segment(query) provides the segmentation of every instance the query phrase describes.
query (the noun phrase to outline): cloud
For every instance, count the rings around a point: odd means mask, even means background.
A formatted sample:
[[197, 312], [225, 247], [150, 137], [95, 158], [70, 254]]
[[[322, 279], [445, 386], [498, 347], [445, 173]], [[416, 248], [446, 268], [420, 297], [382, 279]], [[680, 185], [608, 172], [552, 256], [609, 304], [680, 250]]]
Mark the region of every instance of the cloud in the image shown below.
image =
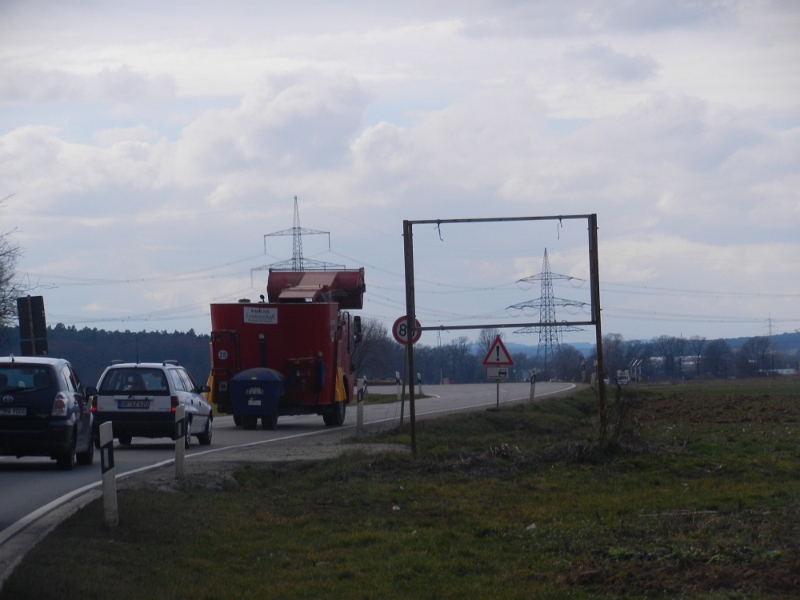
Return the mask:
[[92, 75], [80, 75], [57, 69], [44, 70], [17, 66], [0, 70], [0, 105], [78, 103], [103, 104], [129, 104], [135, 102], [155, 102], [174, 98], [176, 94], [176, 85], [173, 77], [166, 74], [150, 75], [132, 70], [128, 65], [122, 65], [114, 69], [106, 68]]
[[120, 127], [103, 130], [97, 132], [93, 135], [93, 139], [100, 147], [109, 147], [124, 142], [132, 141], [137, 142], [144, 142], [151, 141], [158, 137], [157, 133], [148, 127], [143, 125], [136, 125], [138, 126], [124, 128]]
[[641, 55], [628, 55], [616, 52], [611, 47], [597, 43], [592, 43], [580, 51], [570, 53], [570, 57], [589, 64], [592, 71], [608, 79], [628, 82], [645, 80], [655, 76], [658, 69], [658, 64], [652, 57]]
[[739, 4], [736, 0], [649, 0], [642, 2], [634, 2], [627, 0], [619, 0], [611, 3], [605, 3], [603, 22], [608, 29], [631, 31], [659, 31], [678, 28], [684, 29], [710, 25], [730, 24], [736, 20]]
[[592, 0], [576, 3], [559, 0], [545, 0], [534, 2], [523, 0], [501, 0], [488, 3], [492, 10], [481, 11], [475, 15], [467, 14], [465, 30], [472, 35], [562, 36], [625, 32], [629, 33], [663, 31], [681, 28], [696, 28], [730, 23], [736, 20], [740, 4], [734, 0], [703, 1], [699, 0], [652, 0], [642, 1], [620, 0]]
[[357, 134], [367, 103], [366, 93], [353, 77], [339, 74], [331, 75], [309, 71], [291, 76], [267, 79], [243, 98], [236, 109], [208, 111], [185, 128], [176, 148], [177, 170], [199, 176], [206, 180], [236, 172], [257, 170], [263, 173], [301, 173], [309, 170], [339, 167], [349, 154], [349, 144]]

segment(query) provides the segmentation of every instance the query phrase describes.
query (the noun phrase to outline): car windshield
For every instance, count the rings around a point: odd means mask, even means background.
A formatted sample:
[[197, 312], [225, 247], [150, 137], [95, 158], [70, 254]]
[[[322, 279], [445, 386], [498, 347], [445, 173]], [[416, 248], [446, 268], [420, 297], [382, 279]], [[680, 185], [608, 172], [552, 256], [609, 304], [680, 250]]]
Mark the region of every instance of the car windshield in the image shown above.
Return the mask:
[[52, 386], [53, 379], [51, 376], [49, 368], [45, 366], [16, 364], [14, 365], [4, 365], [0, 366], [0, 393], [23, 392], [28, 392], [40, 390], [46, 390]]
[[135, 394], [169, 395], [169, 387], [163, 371], [159, 369], [149, 368], [135, 368], [124, 368], [112, 369], [107, 372], [101, 383], [99, 393], [132, 395]]

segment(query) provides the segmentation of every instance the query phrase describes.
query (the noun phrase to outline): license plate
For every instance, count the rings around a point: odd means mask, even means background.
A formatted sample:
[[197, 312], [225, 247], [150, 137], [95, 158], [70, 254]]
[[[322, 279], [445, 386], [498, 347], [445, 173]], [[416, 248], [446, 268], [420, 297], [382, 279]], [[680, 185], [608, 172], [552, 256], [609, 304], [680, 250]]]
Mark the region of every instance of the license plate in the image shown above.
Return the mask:
[[0, 415], [5, 416], [27, 416], [27, 411], [26, 407], [2, 407], [0, 410]]
[[118, 409], [150, 409], [150, 400], [123, 400], [118, 402]]

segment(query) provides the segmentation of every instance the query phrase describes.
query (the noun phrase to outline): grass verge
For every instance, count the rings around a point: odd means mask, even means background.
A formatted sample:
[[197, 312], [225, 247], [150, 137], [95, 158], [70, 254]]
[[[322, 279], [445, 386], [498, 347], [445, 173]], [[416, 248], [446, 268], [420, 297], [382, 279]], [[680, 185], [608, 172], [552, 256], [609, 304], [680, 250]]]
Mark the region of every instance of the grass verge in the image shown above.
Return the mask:
[[[591, 390], [568, 398], [422, 422], [417, 431], [419, 458], [393, 454], [349, 456], [331, 461], [239, 468], [232, 479], [211, 490], [186, 484], [176, 493], [141, 490], [120, 493], [120, 527], [105, 528], [100, 501], [68, 520], [28, 555], [0, 592], [0, 599], [55, 598], [357, 598], [704, 597], [794, 597], [800, 583], [800, 453], [796, 436], [800, 425], [800, 381], [784, 382], [774, 388], [764, 381], [756, 383], [627, 389], [616, 403], [613, 442], [602, 446], [596, 442], [595, 400]], [[381, 441], [405, 441], [404, 432], [389, 432]]]

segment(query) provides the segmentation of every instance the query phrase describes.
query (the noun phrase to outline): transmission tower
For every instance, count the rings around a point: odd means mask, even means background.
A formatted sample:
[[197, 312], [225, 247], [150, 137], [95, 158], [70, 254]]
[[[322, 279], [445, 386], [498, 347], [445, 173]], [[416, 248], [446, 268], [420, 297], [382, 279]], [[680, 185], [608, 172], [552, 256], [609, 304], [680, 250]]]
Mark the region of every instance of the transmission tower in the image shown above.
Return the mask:
[[539, 311], [541, 325], [534, 325], [517, 330], [513, 333], [531, 333], [538, 332], [539, 340], [537, 355], [544, 354], [545, 371], [551, 359], [560, 349], [562, 332], [581, 331], [581, 328], [559, 324], [556, 317], [556, 306], [563, 307], [569, 306], [582, 307], [587, 306], [587, 303], [554, 297], [553, 286], [553, 280], [580, 280], [570, 276], [552, 273], [547, 252], [545, 248], [541, 273], [519, 280], [518, 283], [541, 281], [541, 291], [540, 298], [510, 306], [506, 310], [521, 310], [532, 308]]
[[264, 250], [266, 254], [267, 237], [284, 236], [292, 236], [292, 258], [256, 268], [251, 269], [251, 280], [253, 272], [265, 270], [286, 271], [327, 270], [345, 270], [345, 265], [324, 262], [303, 258], [302, 235], [328, 235], [328, 248], [330, 249], [330, 232], [301, 228], [300, 222], [297, 196], [294, 196], [294, 219], [292, 228], [279, 231], [264, 235]]

